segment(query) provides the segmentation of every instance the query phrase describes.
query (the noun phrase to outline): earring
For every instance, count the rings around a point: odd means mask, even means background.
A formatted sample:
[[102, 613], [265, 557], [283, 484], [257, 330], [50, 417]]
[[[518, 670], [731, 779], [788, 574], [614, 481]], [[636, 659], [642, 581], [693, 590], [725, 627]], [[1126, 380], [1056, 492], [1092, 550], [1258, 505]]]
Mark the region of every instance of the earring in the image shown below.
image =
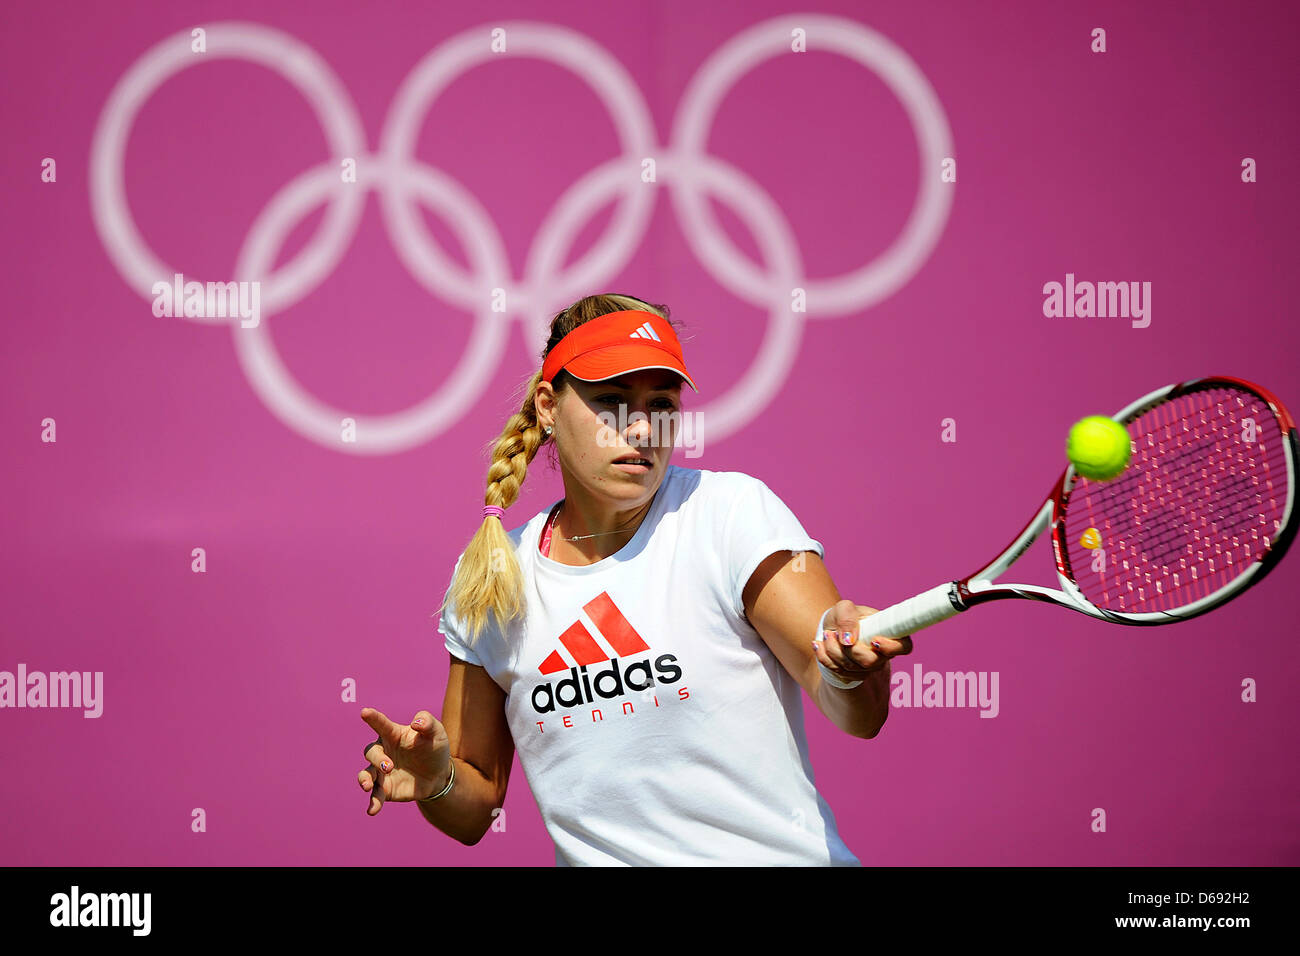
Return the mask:
[[552, 431], [552, 427], [548, 426], [545, 429], [545, 434], [548, 438], [551, 435]]

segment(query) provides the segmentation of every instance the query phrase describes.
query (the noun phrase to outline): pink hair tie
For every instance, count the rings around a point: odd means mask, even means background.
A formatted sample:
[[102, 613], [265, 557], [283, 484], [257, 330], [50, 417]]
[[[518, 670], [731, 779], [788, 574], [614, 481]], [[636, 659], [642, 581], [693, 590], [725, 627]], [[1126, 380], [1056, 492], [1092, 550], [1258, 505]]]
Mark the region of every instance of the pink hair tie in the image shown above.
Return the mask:
[[500, 519], [505, 514], [505, 509], [497, 506], [485, 506], [483, 510], [483, 517], [486, 518], [493, 514]]

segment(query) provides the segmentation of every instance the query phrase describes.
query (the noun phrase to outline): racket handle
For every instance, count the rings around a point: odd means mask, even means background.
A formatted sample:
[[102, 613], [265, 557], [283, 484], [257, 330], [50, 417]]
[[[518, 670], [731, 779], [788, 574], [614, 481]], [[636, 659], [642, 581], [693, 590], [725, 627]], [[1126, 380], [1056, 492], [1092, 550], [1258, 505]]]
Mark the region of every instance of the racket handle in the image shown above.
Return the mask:
[[955, 605], [949, 595], [954, 592], [954, 584], [950, 582], [936, 587], [861, 619], [859, 632], [862, 637], [881, 635], [898, 638], [910, 634], [956, 615], [962, 609]]

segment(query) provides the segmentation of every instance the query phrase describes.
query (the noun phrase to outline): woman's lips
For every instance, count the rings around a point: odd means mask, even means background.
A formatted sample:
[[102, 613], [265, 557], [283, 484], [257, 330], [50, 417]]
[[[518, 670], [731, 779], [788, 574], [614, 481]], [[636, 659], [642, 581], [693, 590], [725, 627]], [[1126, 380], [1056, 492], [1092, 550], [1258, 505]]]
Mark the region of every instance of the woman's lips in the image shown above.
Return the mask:
[[[614, 461], [614, 466], [627, 473], [634, 474], [641, 474], [648, 473], [653, 468], [653, 463], [646, 464], [634, 463], [632, 459], [624, 459], [626, 460]], [[644, 460], [649, 462], [649, 458]]]

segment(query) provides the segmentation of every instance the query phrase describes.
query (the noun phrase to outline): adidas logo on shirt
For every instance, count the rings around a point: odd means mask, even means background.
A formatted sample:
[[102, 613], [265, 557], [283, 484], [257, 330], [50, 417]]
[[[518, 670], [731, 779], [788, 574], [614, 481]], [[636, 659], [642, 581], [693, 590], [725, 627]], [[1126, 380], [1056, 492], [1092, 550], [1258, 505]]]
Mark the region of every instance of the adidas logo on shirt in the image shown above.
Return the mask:
[[[612, 656], [599, 644], [580, 619], [575, 621], [558, 637], [573, 666], [557, 647], [537, 667], [541, 674], [550, 675], [568, 671], [568, 676], [553, 682], [547, 681], [534, 686], [530, 699], [535, 711], [540, 714], [552, 714], [558, 707], [567, 708], [623, 697], [652, 688], [657, 684], [671, 684], [681, 679], [683, 673], [673, 654], [663, 654], [651, 661], [646, 659], [627, 662], [625, 658], [651, 651], [650, 647], [616, 606], [606, 591], [582, 606], [613, 652]], [[588, 667], [601, 664], [609, 665], [593, 675], [588, 673]]]
[[648, 320], [628, 337], [638, 337], [652, 339], [656, 341], [663, 341], [656, 333]]

